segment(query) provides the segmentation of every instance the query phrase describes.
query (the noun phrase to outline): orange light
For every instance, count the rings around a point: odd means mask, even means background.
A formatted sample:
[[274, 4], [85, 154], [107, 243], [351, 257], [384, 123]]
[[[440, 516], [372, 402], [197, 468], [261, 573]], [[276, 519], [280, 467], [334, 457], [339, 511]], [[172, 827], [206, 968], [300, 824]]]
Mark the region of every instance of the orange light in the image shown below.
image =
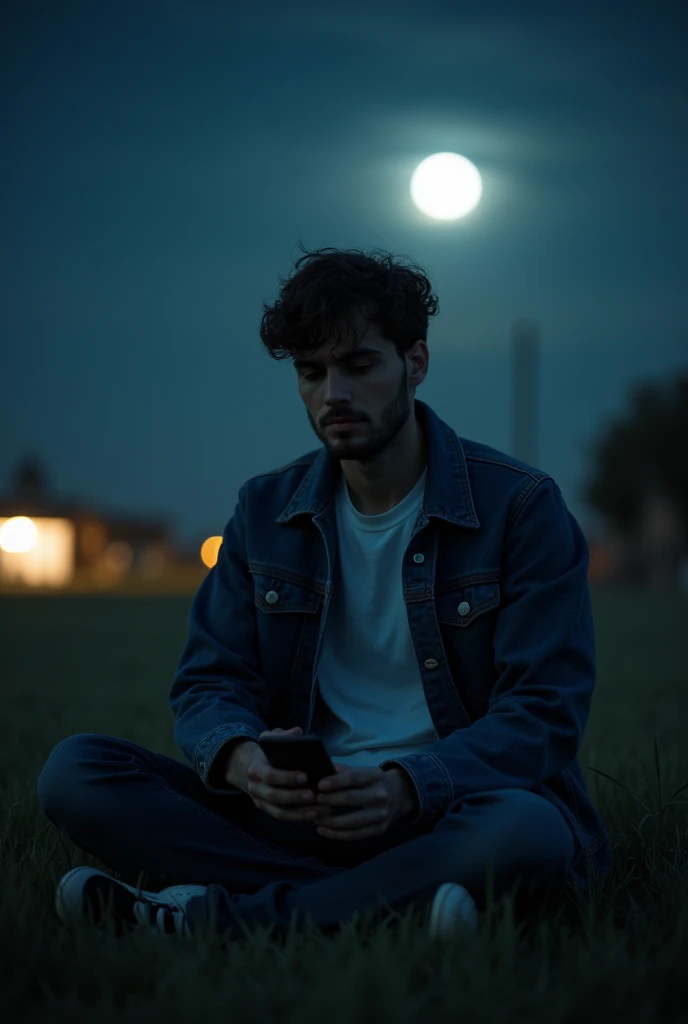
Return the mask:
[[5, 520], [0, 528], [0, 550], [9, 553], [24, 553], [32, 550], [36, 545], [38, 537], [37, 527], [31, 518], [24, 516], [16, 516]]
[[73, 521], [61, 518], [16, 516], [8, 519], [0, 518], [0, 577], [9, 580], [17, 580], [28, 585], [61, 587], [70, 583], [74, 574], [74, 559], [76, 530]]
[[211, 536], [205, 540], [201, 548], [201, 560], [208, 568], [212, 568], [216, 564], [219, 550], [223, 540], [222, 536]]

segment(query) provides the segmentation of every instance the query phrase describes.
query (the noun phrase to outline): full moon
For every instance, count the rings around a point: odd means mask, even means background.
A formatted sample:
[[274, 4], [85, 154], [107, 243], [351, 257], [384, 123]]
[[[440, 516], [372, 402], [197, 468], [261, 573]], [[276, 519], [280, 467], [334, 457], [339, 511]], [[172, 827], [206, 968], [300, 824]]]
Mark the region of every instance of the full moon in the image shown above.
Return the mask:
[[437, 220], [453, 220], [463, 217], [476, 207], [482, 195], [482, 178], [476, 166], [466, 158], [450, 151], [431, 155], [422, 161], [416, 168], [411, 178], [410, 191], [413, 202], [420, 211]]

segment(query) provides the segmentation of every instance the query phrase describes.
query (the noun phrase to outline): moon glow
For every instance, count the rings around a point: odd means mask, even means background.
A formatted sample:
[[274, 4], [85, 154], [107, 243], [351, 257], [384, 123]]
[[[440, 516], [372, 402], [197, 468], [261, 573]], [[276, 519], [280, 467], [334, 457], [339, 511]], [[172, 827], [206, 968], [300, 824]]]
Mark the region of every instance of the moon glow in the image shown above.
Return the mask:
[[428, 216], [438, 220], [454, 220], [463, 217], [476, 207], [482, 195], [482, 178], [476, 166], [466, 158], [450, 151], [431, 155], [422, 161], [416, 168], [411, 178], [410, 193], [413, 201], [417, 208]]

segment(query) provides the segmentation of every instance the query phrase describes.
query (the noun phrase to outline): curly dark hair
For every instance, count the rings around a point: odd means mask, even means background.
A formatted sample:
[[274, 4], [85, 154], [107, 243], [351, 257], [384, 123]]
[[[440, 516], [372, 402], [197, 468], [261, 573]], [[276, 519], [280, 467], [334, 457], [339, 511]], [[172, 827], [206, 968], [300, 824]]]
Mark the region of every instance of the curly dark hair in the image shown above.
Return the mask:
[[401, 361], [418, 339], [427, 341], [428, 319], [439, 311], [438, 297], [432, 293], [430, 281], [420, 269], [412, 269], [395, 262], [395, 256], [375, 248], [370, 255], [355, 249], [345, 251], [330, 247], [309, 252], [301, 247], [306, 254], [296, 261], [295, 268], [305, 264], [288, 278], [280, 278], [281, 291], [273, 307], [263, 302], [260, 337], [269, 355], [276, 360], [310, 355], [329, 339], [336, 338], [335, 347], [352, 334], [357, 338], [358, 330], [348, 315], [360, 310], [368, 322], [376, 325], [384, 338], [393, 342]]

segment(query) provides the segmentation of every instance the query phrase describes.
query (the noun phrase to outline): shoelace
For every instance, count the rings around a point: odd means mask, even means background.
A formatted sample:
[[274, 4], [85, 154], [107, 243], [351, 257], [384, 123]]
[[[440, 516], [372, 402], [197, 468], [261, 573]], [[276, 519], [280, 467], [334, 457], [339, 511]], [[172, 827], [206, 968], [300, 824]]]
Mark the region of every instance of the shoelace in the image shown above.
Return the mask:
[[[189, 933], [184, 912], [178, 908], [163, 904], [156, 908], [147, 901], [138, 900], [134, 902], [133, 913], [138, 922], [155, 930], [163, 936], [176, 935], [188, 937]], [[155, 916], [151, 913], [155, 909]]]

